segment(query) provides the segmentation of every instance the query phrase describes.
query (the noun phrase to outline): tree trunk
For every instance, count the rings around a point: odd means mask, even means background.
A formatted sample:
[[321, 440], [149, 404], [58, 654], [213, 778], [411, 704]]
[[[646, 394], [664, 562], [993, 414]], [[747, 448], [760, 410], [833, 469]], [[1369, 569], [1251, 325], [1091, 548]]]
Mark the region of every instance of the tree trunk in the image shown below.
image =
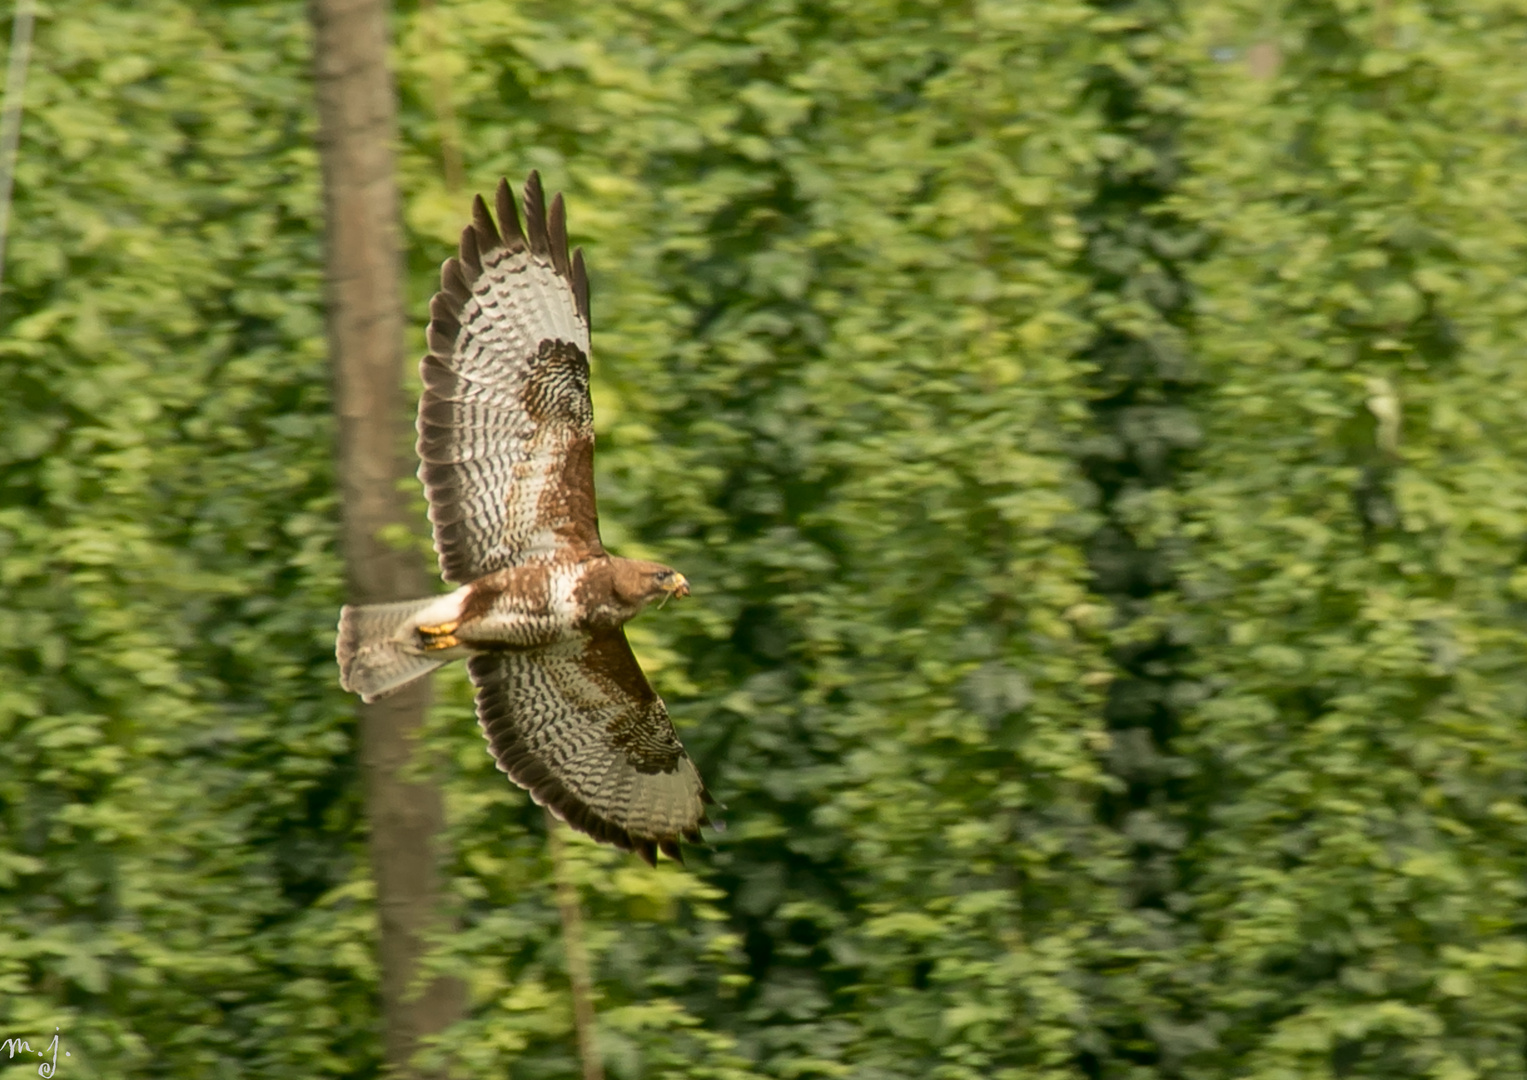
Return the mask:
[[[397, 480], [413, 471], [402, 453], [408, 404], [402, 389], [404, 331], [399, 201], [394, 179], [395, 98], [387, 65], [387, 11], [383, 0], [308, 0], [315, 35], [315, 73], [326, 209], [329, 292], [328, 327], [335, 380], [344, 540], [351, 602], [376, 603], [426, 595], [430, 588], [418, 553], [389, 546], [380, 535], [387, 526], [411, 523]], [[379, 920], [379, 952], [386, 1063], [399, 1076], [415, 1075], [407, 1063], [421, 1036], [440, 1031], [462, 1014], [464, 992], [457, 980], [440, 979], [409, 995], [424, 947], [423, 936], [436, 916], [438, 878], [433, 840], [444, 822], [441, 795], [435, 786], [406, 780], [401, 776], [430, 697], [427, 680], [375, 704], [358, 706], [361, 756]]]

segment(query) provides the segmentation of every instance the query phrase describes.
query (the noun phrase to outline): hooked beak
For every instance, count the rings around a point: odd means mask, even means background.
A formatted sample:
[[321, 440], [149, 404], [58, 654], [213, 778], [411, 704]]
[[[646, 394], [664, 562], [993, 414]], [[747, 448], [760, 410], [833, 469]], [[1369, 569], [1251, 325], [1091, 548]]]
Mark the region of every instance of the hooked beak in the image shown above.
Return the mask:
[[687, 580], [683, 575], [675, 572], [672, 579], [663, 586], [665, 593], [658, 605], [659, 610], [672, 598], [688, 596], [690, 591]]

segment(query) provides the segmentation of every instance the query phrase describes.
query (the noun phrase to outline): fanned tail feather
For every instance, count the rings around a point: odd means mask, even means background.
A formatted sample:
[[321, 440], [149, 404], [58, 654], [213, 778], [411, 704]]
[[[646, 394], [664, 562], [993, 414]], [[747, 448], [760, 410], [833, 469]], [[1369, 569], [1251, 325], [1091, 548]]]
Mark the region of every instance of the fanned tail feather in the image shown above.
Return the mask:
[[342, 688], [360, 694], [364, 701], [370, 702], [398, 690], [446, 663], [455, 656], [422, 652], [402, 630], [411, 626], [419, 613], [438, 600], [435, 596], [416, 600], [373, 605], [347, 605], [341, 611], [336, 647]]

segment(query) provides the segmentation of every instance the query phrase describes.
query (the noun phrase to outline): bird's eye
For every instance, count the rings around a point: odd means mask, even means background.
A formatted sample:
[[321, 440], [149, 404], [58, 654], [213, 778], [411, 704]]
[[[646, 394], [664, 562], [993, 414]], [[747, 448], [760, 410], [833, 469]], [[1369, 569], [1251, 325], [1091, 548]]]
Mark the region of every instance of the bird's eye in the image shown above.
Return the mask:
[[658, 581], [662, 581], [665, 582], [671, 580], [674, 576], [674, 572], [670, 570], [659, 571], [656, 576]]

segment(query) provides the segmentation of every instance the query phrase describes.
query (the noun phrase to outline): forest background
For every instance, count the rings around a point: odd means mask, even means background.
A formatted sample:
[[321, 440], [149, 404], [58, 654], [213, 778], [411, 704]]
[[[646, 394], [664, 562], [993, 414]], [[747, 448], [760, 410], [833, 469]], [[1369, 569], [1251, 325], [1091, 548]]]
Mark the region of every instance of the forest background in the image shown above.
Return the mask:
[[[1527, 9], [1521, 2], [1364, 0], [917, 3], [912, 0], [439, 0], [395, 12], [412, 353], [422, 353], [425, 303], [475, 192], [537, 167], [568, 202], [593, 275], [598, 487], [609, 546], [681, 566], [696, 596], [632, 625], [632, 641], [721, 801], [729, 827], [679, 869], [571, 841], [566, 856], [585, 908], [605, 1068], [613, 1078], [1527, 1077], [1527, 1034]], [[291, 0], [75, 0], [40, 5], [0, 315], [0, 1038], [62, 1035], [68, 1077], [368, 1077], [380, 1070], [375, 927], [351, 700], [337, 688], [331, 637], [343, 586], [323, 310], [323, 231], [308, 21]], [[466, 981], [469, 1013], [433, 1049], [453, 1077], [565, 1077], [579, 1070], [543, 817], [486, 757], [460, 670], [441, 675], [417, 766], [445, 790], [447, 915], [431, 964]], [[0, 1077], [31, 1075], [36, 1063], [0, 1059]]]

